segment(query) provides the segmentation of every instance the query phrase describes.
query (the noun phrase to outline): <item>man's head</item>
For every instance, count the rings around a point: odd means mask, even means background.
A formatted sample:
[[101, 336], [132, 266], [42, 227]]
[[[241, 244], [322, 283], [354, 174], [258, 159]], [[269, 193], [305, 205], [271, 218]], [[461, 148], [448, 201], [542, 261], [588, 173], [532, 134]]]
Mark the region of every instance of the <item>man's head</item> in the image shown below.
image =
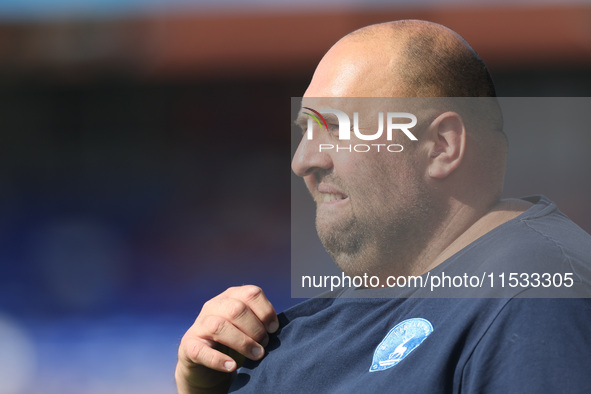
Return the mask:
[[493, 82], [483, 62], [476, 53], [461, 36], [446, 27], [430, 22], [415, 20], [402, 20], [364, 27], [349, 34], [337, 42], [322, 59], [304, 96], [313, 97], [491, 97], [496, 95]]
[[[461, 224], [455, 224], [454, 217], [459, 211], [483, 212], [499, 199], [503, 180], [506, 144], [504, 136], [495, 122], [483, 124], [465, 122], [461, 115], [438, 104], [428, 108], [415, 108], [421, 119], [417, 127], [418, 141], [404, 142], [404, 151], [399, 153], [375, 152], [321, 152], [318, 148], [321, 143], [338, 143], [332, 133], [316, 131], [313, 141], [303, 138], [294, 157], [292, 166], [296, 174], [303, 177], [317, 204], [317, 228], [321, 241], [340, 267], [348, 274], [396, 275], [422, 273], [418, 263], [438, 241], [444, 231], [461, 231]], [[336, 43], [322, 59], [304, 96], [304, 103], [312, 101], [314, 105], [330, 107], [336, 97], [488, 97], [496, 95], [489, 74], [478, 56], [458, 34], [442, 26], [422, 21], [399, 21], [370, 26], [351, 33]], [[356, 143], [353, 137], [348, 143]]]

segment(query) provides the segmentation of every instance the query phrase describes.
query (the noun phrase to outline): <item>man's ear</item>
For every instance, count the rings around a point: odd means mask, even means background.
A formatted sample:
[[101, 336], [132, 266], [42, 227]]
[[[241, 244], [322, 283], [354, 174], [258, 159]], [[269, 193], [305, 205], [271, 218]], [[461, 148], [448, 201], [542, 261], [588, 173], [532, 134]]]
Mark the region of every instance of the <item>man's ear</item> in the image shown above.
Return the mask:
[[431, 178], [442, 179], [450, 175], [460, 164], [463, 158], [466, 144], [466, 129], [461, 116], [454, 112], [445, 112], [437, 117], [429, 126], [429, 136], [431, 140], [429, 155], [428, 174]]

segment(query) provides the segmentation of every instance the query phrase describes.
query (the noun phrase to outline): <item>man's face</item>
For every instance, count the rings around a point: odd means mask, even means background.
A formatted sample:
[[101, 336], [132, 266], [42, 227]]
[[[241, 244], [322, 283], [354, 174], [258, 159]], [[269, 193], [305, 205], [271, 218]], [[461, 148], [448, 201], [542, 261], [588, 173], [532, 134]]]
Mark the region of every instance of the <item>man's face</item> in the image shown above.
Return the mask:
[[[350, 275], [377, 274], [392, 267], [392, 258], [406, 254], [400, 247], [406, 244], [412, 245], [419, 215], [426, 215], [429, 209], [425, 205], [429, 198], [422, 186], [421, 163], [417, 159], [417, 150], [409, 139], [401, 133], [391, 141], [386, 139], [386, 132], [376, 141], [361, 140], [352, 133], [350, 140], [339, 140], [336, 116], [324, 115], [329, 126], [328, 131], [316, 125], [313, 130], [313, 140], [304, 135], [294, 156], [292, 166], [295, 173], [303, 178], [317, 205], [316, 226], [322, 243], [343, 271]], [[344, 99], [316, 98], [304, 97], [303, 106], [317, 107], [321, 113], [323, 108], [338, 108], [347, 113], [353, 122], [353, 111], [359, 114], [359, 129], [365, 134], [372, 134], [376, 132], [379, 108], [364, 99], [348, 98]], [[321, 144], [343, 147], [374, 144], [369, 152], [356, 152], [352, 149], [320, 149]], [[396, 144], [404, 146], [403, 152], [388, 151], [385, 146]], [[301, 112], [299, 118], [300, 125], [305, 132], [308, 116]], [[376, 144], [381, 146], [378, 152]]]
[[[303, 137], [291, 164], [295, 173], [303, 178], [317, 204], [316, 227], [322, 243], [342, 270], [349, 275], [369, 274], [373, 275], [400, 274], [410, 268], [403, 265], [425, 245], [418, 240], [424, 235], [429, 220], [433, 219], [433, 202], [425, 186], [425, 173], [428, 157], [421, 153], [420, 141], [411, 141], [400, 135], [388, 142], [385, 135], [370, 143], [383, 144], [400, 143], [405, 149], [398, 153], [384, 151], [356, 152], [330, 150], [319, 152], [319, 144], [352, 145], [370, 142], [357, 139], [352, 133], [350, 141], [338, 141], [338, 126], [323, 131], [315, 125], [313, 140]], [[344, 39], [331, 48], [319, 64], [304, 97], [302, 106], [316, 109], [331, 108], [346, 111], [353, 122], [352, 111], [360, 112], [360, 128], [366, 129], [364, 134], [375, 134], [379, 109], [374, 100], [370, 106], [363, 98], [378, 97], [395, 97], [405, 90], [395, 74], [382, 72], [396, 67], [395, 49], [391, 48], [390, 57], [383, 56], [378, 43]], [[340, 98], [353, 101], [342, 102]]]

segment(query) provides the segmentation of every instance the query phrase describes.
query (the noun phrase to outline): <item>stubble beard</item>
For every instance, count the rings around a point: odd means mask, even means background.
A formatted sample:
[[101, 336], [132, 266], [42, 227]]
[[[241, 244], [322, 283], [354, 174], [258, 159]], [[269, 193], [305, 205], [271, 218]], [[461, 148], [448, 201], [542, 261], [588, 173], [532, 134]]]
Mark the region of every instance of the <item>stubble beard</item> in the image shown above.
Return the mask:
[[362, 231], [362, 226], [356, 216], [352, 215], [351, 217], [330, 225], [321, 222], [323, 219], [321, 214], [317, 214], [316, 221], [316, 228], [320, 239], [323, 246], [340, 268], [344, 270], [343, 262], [359, 255], [367, 235], [365, 231]]
[[361, 218], [352, 212], [349, 217], [331, 221], [321, 213], [317, 213], [316, 224], [318, 235], [323, 245], [335, 262], [344, 273], [350, 276], [369, 274], [367, 275], [401, 274], [412, 267], [406, 267], [421, 251], [425, 244], [429, 231], [429, 224], [437, 215], [434, 209], [433, 201], [425, 190], [419, 187], [414, 195], [414, 199], [393, 211], [384, 212], [384, 207], [367, 207]]

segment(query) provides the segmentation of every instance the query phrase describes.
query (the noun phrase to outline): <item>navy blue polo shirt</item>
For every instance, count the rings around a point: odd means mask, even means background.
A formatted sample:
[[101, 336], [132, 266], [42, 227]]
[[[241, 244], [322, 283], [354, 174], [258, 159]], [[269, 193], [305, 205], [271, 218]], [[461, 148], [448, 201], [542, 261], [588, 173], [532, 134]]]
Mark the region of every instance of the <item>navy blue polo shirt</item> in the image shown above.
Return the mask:
[[[472, 298], [406, 297], [372, 298], [373, 289], [347, 289], [341, 297], [310, 299], [280, 314], [280, 330], [270, 338], [266, 356], [259, 362], [246, 361], [229, 390], [244, 393], [366, 393], [385, 392], [408, 393], [557, 393], [591, 393], [591, 300], [587, 298], [527, 298], [538, 295], [536, 289], [518, 287], [498, 298]], [[576, 288], [588, 295], [591, 260], [591, 237], [573, 223], [545, 198], [537, 197], [530, 209], [477, 240], [432, 271], [477, 273], [483, 271], [499, 273], [501, 269], [528, 272], [544, 271], [572, 272]]]

